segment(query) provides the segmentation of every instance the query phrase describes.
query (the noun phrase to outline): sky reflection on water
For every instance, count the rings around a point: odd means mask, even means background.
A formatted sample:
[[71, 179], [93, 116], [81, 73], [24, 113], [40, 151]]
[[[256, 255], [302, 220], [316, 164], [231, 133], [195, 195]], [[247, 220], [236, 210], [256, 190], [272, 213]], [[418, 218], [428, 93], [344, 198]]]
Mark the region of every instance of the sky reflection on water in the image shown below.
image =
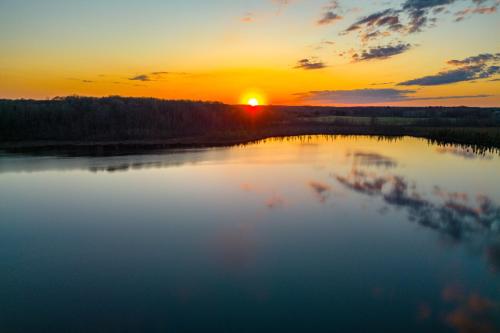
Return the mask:
[[268, 140], [248, 146], [107, 157], [63, 157], [6, 155], [0, 156], [0, 284], [0, 331], [12, 332], [69, 331], [111, 331], [238, 332], [492, 332], [499, 327], [500, 283], [500, 157], [494, 154], [478, 155], [458, 147], [436, 147], [423, 140], [407, 138], [389, 142], [366, 137], [303, 137], [283, 140]]

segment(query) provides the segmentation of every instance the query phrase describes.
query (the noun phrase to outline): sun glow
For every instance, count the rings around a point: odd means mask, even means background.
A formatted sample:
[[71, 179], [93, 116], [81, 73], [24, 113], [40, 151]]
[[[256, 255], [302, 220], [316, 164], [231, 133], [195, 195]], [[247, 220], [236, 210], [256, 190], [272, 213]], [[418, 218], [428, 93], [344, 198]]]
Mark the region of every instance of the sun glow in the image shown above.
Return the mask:
[[254, 90], [255, 91], [250, 91], [242, 95], [241, 100], [241, 104], [248, 105], [248, 106], [255, 107], [259, 106], [266, 105], [267, 102], [263, 94]]
[[250, 98], [248, 101], [248, 105], [254, 107], [259, 106], [260, 104], [257, 98]]

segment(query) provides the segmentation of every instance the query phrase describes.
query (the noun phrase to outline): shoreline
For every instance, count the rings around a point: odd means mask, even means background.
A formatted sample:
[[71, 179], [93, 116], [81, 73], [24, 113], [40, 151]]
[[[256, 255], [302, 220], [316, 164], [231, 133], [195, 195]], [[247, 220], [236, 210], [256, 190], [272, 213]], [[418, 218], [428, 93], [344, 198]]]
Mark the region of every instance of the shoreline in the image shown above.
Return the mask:
[[208, 148], [227, 147], [251, 144], [258, 141], [274, 138], [283, 138], [301, 136], [373, 136], [388, 139], [395, 139], [409, 137], [421, 139], [441, 145], [455, 145], [467, 147], [479, 151], [497, 151], [500, 155], [500, 142], [486, 142], [478, 135], [472, 135], [473, 139], [453, 136], [447, 137], [437, 135], [440, 128], [433, 129], [435, 133], [429, 129], [408, 129], [395, 132], [393, 128], [390, 133], [379, 130], [362, 128], [355, 130], [349, 130], [345, 129], [328, 129], [285, 131], [268, 131], [243, 135], [214, 135], [168, 138], [160, 140], [70, 140], [66, 141], [58, 140], [40, 140], [9, 142], [0, 142], [0, 151], [8, 153], [36, 153], [66, 151], [87, 151], [91, 153], [101, 154], [112, 153], [116, 154], [137, 151], [176, 149], [185, 149]]

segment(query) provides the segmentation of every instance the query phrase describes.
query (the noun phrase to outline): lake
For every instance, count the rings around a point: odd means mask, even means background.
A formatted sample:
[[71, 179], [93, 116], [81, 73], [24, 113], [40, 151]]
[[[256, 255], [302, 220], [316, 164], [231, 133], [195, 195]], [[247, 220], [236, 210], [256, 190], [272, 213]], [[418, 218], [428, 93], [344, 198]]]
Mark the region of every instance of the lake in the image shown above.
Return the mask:
[[438, 146], [416, 138], [389, 140], [369, 137], [314, 136], [266, 140], [249, 145], [226, 148], [175, 150], [116, 156], [32, 155], [0, 155], [0, 332], [361, 332], [500, 332], [500, 156], [495, 152], [476, 153], [460, 146]]

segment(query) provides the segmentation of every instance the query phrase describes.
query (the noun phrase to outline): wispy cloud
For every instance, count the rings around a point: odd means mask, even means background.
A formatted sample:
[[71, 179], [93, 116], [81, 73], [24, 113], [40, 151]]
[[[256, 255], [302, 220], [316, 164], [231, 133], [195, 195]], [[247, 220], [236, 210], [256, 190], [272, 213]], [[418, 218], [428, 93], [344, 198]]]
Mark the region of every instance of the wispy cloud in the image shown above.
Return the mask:
[[151, 77], [148, 75], [143, 74], [141, 75], [134, 76], [130, 78], [129, 79], [129, 80], [134, 81], [140, 81], [145, 82], [152, 81]]
[[392, 57], [403, 53], [411, 49], [412, 47], [410, 44], [400, 43], [396, 45], [378, 46], [374, 47], [364, 50], [362, 50], [360, 54], [356, 53], [352, 56], [353, 60], [357, 61], [378, 60], [391, 58]]
[[242, 22], [247, 23], [251, 23], [255, 21], [255, 14], [251, 12], [247, 12], [241, 19]]
[[489, 62], [496, 62], [500, 61], [500, 53], [493, 54], [489, 53], [484, 53], [486, 54], [480, 54], [476, 56], [472, 56], [464, 59], [462, 60], [452, 60], [448, 61], [448, 64], [456, 66], [469, 65], [474, 65], [483, 64]]
[[439, 16], [450, 12], [449, 6], [457, 2], [467, 2], [470, 6], [455, 14], [456, 21], [460, 21], [468, 16], [476, 14], [488, 14], [495, 13], [500, 4], [500, 0], [406, 0], [401, 6], [394, 8], [389, 8], [381, 10], [360, 18], [343, 31], [343, 34], [348, 34], [352, 32], [357, 32], [363, 42], [376, 38], [392, 36], [395, 33], [402, 35], [414, 34], [437, 24]]
[[295, 1], [296, 0], [271, 0], [273, 3], [279, 6], [277, 14], [279, 15], [283, 10], [284, 8]]
[[406, 81], [399, 83], [400, 86], [433, 86], [442, 85], [488, 78], [500, 74], [500, 54], [482, 54], [461, 60], [452, 60], [448, 61], [448, 65], [458, 66], [459, 68], [443, 71], [436, 74]]
[[327, 67], [326, 64], [321, 61], [313, 59], [309, 59], [305, 58], [298, 61], [297, 65], [294, 67], [297, 69], [311, 70], [315, 70], [322, 69]]
[[141, 74], [134, 76], [131, 77], [127, 80], [134, 81], [140, 81], [144, 82], [157, 81], [163, 80], [165, 76], [172, 75], [188, 75], [188, 73], [182, 72], [177, 72], [159, 71], [155, 71], [157, 72], [152, 72], [145, 74]]
[[329, 25], [343, 19], [343, 18], [339, 13], [340, 8], [339, 4], [337, 0], [331, 0], [330, 3], [323, 8], [323, 12], [321, 17], [317, 22], [318, 25]]
[[486, 0], [474, 0], [475, 5], [464, 9], [455, 13], [455, 22], [459, 22], [475, 14], [491, 14], [496, 13], [500, 4], [500, 0], [496, 0], [495, 3], [490, 3]]
[[331, 40], [324, 39], [319, 42], [310, 46], [312, 49], [318, 51], [318, 50], [322, 50], [325, 48], [335, 45], [335, 42]]
[[491, 96], [489, 95], [461, 95], [447, 96], [417, 97], [412, 95], [416, 93], [416, 90], [382, 89], [356, 89], [354, 90], [337, 90], [315, 91], [295, 94], [301, 101], [311, 102], [330, 103], [339, 104], [362, 105], [398, 102], [436, 100], [460, 99], [473, 98], [482, 98]]

